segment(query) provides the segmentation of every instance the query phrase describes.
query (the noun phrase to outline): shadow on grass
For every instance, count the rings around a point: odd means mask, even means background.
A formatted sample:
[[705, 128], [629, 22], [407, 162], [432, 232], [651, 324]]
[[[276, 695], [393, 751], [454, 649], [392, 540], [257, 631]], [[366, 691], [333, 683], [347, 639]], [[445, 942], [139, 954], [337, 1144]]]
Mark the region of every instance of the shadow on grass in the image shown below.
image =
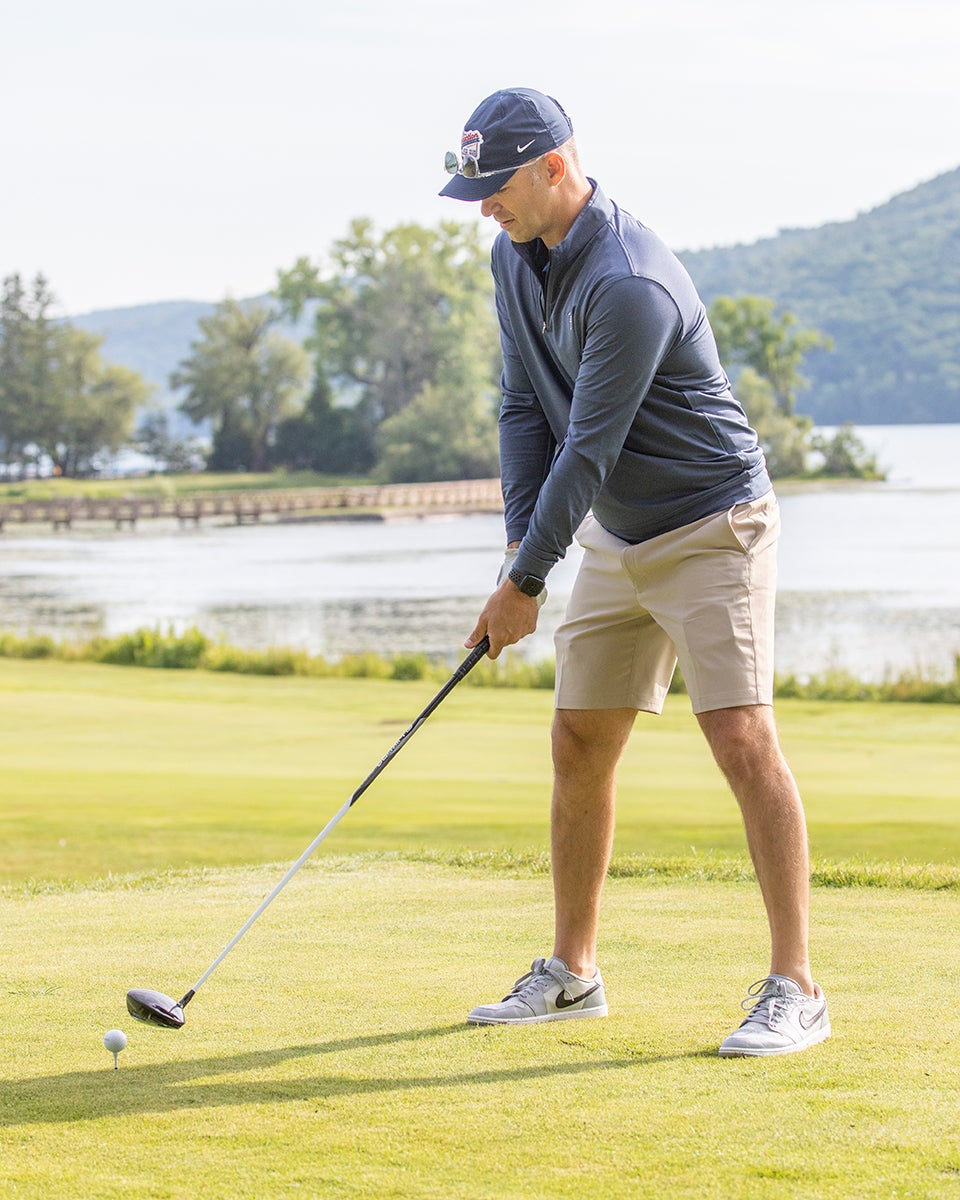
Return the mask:
[[88, 1120], [210, 1107], [278, 1103], [436, 1088], [502, 1084], [627, 1069], [708, 1056], [705, 1050], [665, 1055], [647, 1055], [635, 1052], [623, 1057], [600, 1057], [587, 1061], [461, 1072], [452, 1058], [447, 1072], [430, 1075], [368, 1077], [342, 1076], [336, 1065], [327, 1073], [318, 1072], [307, 1078], [205, 1082], [209, 1077], [266, 1070], [293, 1059], [345, 1054], [351, 1051], [453, 1036], [466, 1038], [483, 1036], [480, 1030], [460, 1024], [348, 1038], [219, 1057], [150, 1064], [113, 1071], [109, 1068], [40, 1077], [22, 1081], [5, 1080], [0, 1095], [0, 1127]]

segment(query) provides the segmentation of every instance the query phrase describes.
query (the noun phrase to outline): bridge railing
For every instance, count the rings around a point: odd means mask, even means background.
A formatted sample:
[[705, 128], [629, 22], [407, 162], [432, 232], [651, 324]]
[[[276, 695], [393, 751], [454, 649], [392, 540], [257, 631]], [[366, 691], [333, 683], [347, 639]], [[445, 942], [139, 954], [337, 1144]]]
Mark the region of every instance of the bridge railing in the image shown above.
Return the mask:
[[115, 526], [134, 525], [140, 520], [167, 519], [197, 523], [206, 519], [231, 519], [238, 523], [269, 518], [301, 517], [337, 510], [403, 510], [483, 512], [502, 511], [502, 496], [499, 479], [494, 479], [254, 491], [196, 493], [180, 496], [77, 497], [41, 500], [0, 500], [0, 532], [6, 524], [47, 524], [57, 528], [68, 528], [79, 522], [112, 522]]

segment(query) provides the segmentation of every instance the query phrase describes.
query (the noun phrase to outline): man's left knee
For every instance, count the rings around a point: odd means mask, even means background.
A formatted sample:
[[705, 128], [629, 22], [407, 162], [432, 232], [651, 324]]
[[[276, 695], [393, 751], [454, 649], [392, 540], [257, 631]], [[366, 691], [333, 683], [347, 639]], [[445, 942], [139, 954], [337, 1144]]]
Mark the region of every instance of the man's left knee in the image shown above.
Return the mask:
[[698, 714], [698, 719], [716, 760], [727, 776], [740, 777], [765, 768], [772, 754], [779, 757], [779, 743], [771, 706], [756, 705], [717, 710]]

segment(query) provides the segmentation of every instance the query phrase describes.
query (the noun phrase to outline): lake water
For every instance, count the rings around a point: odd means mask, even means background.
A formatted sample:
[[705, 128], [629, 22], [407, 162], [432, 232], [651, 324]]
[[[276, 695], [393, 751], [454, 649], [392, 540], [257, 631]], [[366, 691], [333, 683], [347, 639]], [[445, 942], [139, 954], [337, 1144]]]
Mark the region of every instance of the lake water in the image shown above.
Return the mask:
[[[0, 628], [72, 638], [129, 631], [143, 626], [182, 629], [195, 624], [209, 635], [246, 648], [289, 645], [331, 658], [368, 649], [384, 655], [413, 650], [456, 659], [499, 570], [503, 543], [502, 521], [496, 516], [189, 527], [146, 521], [133, 531], [89, 527], [55, 533], [9, 526], [0, 537]], [[959, 425], [860, 427], [857, 433], [890, 472], [887, 482], [779, 489], [782, 512], [777, 669], [805, 675], [835, 666], [873, 680], [919, 667], [937, 675], [951, 672], [960, 641], [960, 434]], [[524, 643], [522, 653], [535, 660], [552, 656], [552, 630], [560, 619], [580, 557], [576, 546], [552, 574], [538, 632]]]

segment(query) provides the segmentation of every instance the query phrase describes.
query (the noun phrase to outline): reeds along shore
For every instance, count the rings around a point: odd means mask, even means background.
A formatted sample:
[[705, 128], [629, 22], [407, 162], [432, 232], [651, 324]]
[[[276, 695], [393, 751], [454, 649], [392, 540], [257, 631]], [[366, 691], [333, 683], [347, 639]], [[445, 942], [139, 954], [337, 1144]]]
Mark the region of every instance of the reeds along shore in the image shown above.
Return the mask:
[[[0, 634], [0, 658], [31, 660], [48, 659], [150, 668], [200, 670], [254, 675], [442, 681], [449, 673], [451, 662], [420, 654], [404, 654], [388, 658], [371, 653], [347, 655], [334, 661], [293, 648], [277, 647], [261, 650], [243, 649], [212, 640], [195, 627], [181, 633], [144, 628], [110, 638], [98, 637], [79, 643], [38, 635]], [[784, 699], [960, 704], [960, 654], [956, 654], [949, 674], [940, 675], [920, 669], [873, 682], [860, 680], [846, 671], [834, 670], [801, 679], [793, 674], [776, 677], [776, 697]], [[465, 681], [474, 686], [553, 689], [555, 678], [553, 661], [529, 663], [508, 652], [499, 661], [484, 660]], [[670, 689], [680, 695], [686, 691], [678, 670]]]

